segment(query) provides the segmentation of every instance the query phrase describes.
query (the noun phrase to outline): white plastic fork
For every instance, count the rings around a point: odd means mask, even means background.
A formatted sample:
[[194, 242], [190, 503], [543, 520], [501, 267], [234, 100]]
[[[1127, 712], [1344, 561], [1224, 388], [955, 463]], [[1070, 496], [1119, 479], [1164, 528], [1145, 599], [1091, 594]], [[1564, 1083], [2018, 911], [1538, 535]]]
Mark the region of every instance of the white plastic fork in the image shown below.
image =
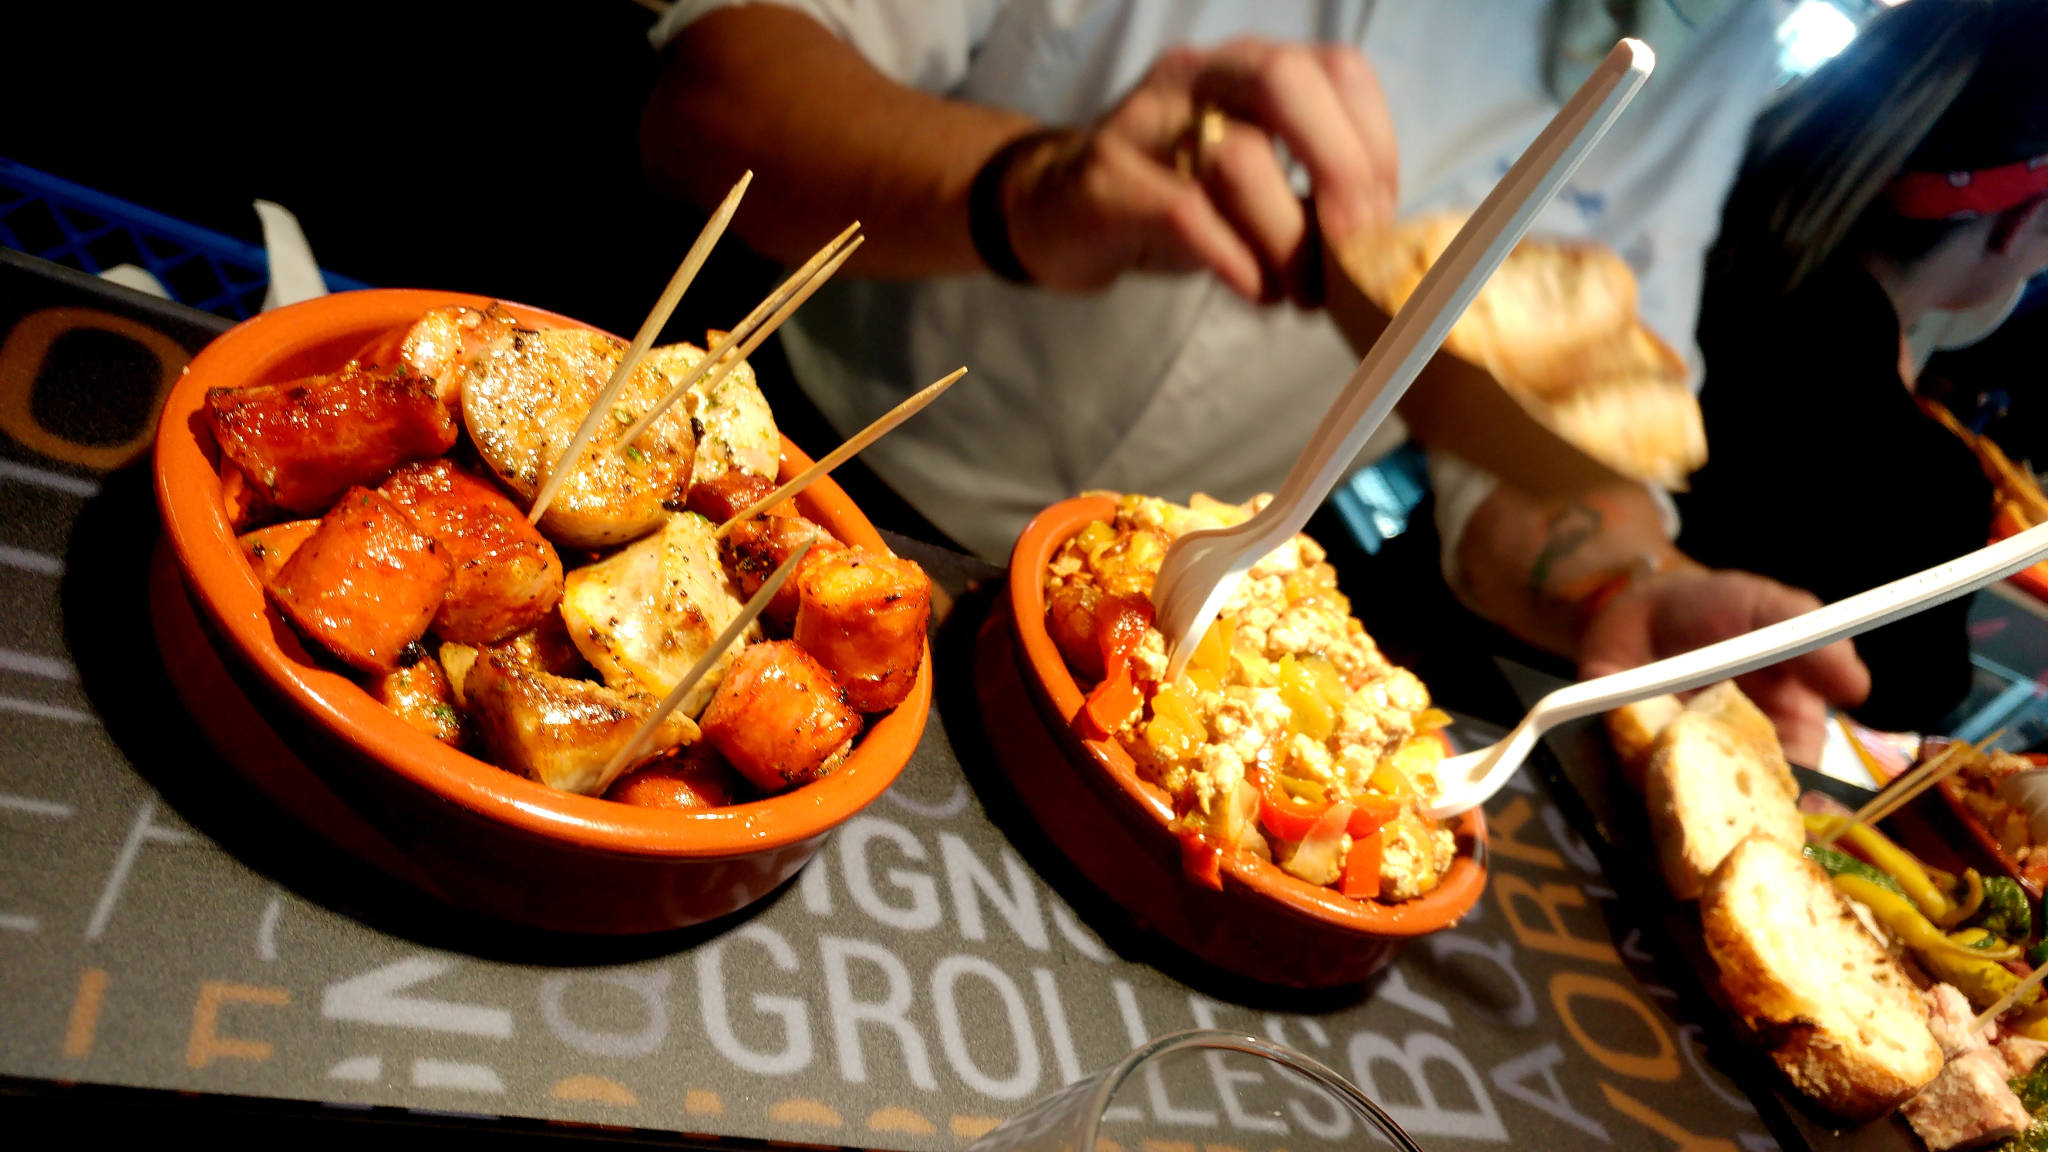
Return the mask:
[[1437, 349], [1480, 289], [1640, 87], [1653, 67], [1654, 55], [1643, 42], [1625, 38], [1600, 64], [1478, 207], [1371, 348], [1267, 507], [1240, 525], [1185, 533], [1168, 548], [1154, 590], [1155, 619], [1169, 650], [1165, 681], [1179, 677], [1198, 639], [1248, 571], [1259, 560], [1296, 534]]
[[1504, 739], [1490, 746], [1445, 759], [1437, 768], [1441, 794], [1428, 814], [1442, 818], [1465, 811], [1489, 799], [1519, 767], [1541, 735], [1553, 726], [1668, 692], [1684, 691], [1741, 675], [1862, 632], [1977, 589], [2019, 571], [2048, 556], [2048, 524], [2042, 524], [1945, 563], [1783, 621], [1673, 657], [1559, 689], [1543, 697]]

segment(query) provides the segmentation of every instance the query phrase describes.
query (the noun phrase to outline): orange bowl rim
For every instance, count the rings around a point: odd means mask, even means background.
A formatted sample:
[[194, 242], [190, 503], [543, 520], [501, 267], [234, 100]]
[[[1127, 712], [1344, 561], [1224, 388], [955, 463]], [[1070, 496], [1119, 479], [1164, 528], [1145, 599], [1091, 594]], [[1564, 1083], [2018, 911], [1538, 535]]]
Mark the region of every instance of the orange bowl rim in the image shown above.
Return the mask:
[[[908, 699], [872, 723], [845, 762], [830, 775], [787, 793], [723, 808], [686, 812], [647, 808], [557, 791], [441, 744], [410, 727], [346, 676], [286, 650], [278, 638], [292, 633], [269, 609], [260, 583], [240, 552], [221, 501], [217, 458], [196, 426], [207, 389], [272, 382], [263, 368], [323, 342], [371, 337], [445, 304], [483, 308], [494, 299], [462, 293], [413, 289], [371, 289], [339, 293], [273, 310], [240, 323], [196, 355], [164, 404], [154, 452], [155, 485], [161, 516], [189, 588], [212, 625], [268, 685], [314, 722], [336, 733], [357, 751], [447, 802], [514, 829], [596, 851], [682, 858], [715, 858], [769, 851], [820, 836], [874, 802], [906, 765], [928, 718], [932, 687], [929, 645]], [[799, 507], [849, 545], [886, 551], [880, 535], [828, 477], [799, 494]], [[542, 309], [496, 300], [527, 324], [596, 328]], [[810, 460], [784, 437], [782, 469], [786, 476], [809, 465]]]

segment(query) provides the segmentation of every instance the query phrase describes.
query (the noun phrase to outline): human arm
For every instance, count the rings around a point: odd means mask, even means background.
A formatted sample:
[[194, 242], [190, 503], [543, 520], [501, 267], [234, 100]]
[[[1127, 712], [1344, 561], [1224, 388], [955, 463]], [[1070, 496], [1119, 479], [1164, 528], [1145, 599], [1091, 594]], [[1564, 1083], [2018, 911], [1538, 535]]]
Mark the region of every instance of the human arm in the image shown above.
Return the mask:
[[[1602, 676], [1700, 647], [1817, 608], [1821, 602], [1809, 593], [1745, 571], [1706, 568], [1671, 545], [1662, 512], [1646, 487], [1618, 485], [1564, 498], [1543, 499], [1497, 484], [1471, 515], [1456, 549], [1456, 585], [1473, 610], [1526, 641], [1572, 659], [1583, 678]], [[1774, 721], [1789, 758], [1808, 765], [1818, 760], [1828, 707], [1858, 705], [1870, 691], [1870, 675], [1847, 640], [1739, 678], [1738, 684]]]
[[[1353, 226], [1391, 212], [1395, 163], [1390, 124], [1369, 68], [1350, 50], [1239, 40], [1209, 49], [1169, 49], [1120, 102], [1092, 124], [1061, 128], [1006, 156], [998, 196], [1007, 238], [1030, 279], [1050, 289], [1085, 290], [1104, 286], [1126, 271], [1212, 271], [1248, 298], [1311, 297], [1308, 217], [1280, 169], [1272, 142], [1282, 140], [1311, 172], [1327, 219]], [[708, 206], [745, 167], [758, 175], [733, 228], [762, 253], [791, 262], [856, 218], [869, 238], [849, 268], [866, 276], [902, 278], [966, 274], [984, 269], [969, 228], [969, 193], [983, 165], [1006, 145], [1042, 127], [1021, 113], [940, 97], [896, 82], [809, 15], [759, 4], [711, 12], [684, 27], [664, 50], [662, 76], [642, 118], [642, 155], [655, 184]], [[1203, 104], [1229, 113], [1200, 173], [1175, 168]]]

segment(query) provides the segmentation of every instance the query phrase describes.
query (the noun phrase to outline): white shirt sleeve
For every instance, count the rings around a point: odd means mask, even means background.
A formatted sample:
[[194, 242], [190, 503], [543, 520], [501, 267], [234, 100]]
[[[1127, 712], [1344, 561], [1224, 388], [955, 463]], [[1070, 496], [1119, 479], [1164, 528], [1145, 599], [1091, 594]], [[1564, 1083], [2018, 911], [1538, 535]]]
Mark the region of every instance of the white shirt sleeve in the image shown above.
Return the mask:
[[[902, 85], [932, 92], [949, 92], [965, 79], [974, 48], [987, 33], [1002, 0], [770, 0], [778, 5], [806, 13], [856, 50], [877, 70]], [[685, 26], [714, 10], [738, 6], [755, 0], [677, 0], [648, 34], [656, 49], [662, 49]]]

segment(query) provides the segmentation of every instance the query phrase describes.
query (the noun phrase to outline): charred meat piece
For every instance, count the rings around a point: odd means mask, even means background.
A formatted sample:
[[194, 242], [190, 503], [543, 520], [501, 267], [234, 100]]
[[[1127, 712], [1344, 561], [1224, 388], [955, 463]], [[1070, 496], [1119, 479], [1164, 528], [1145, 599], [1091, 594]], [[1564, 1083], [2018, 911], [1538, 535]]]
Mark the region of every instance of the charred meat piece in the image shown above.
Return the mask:
[[731, 805], [748, 792], [746, 785], [706, 742], [681, 747], [676, 753], [647, 764], [614, 782], [604, 797], [617, 802], [676, 811], [694, 811]]
[[[462, 385], [462, 419], [484, 462], [524, 505], [529, 505], [618, 364], [624, 346], [608, 337], [578, 328], [516, 331], [494, 343], [470, 363]], [[559, 544], [586, 549], [606, 548], [632, 541], [661, 527], [669, 508], [682, 506], [691, 477], [696, 445], [684, 407], [673, 406], [631, 445], [620, 451], [617, 440], [631, 422], [668, 392], [673, 380], [652, 364], [642, 363], [611, 408], [543, 516], [540, 529]]]
[[237, 538], [238, 545], [261, 583], [268, 585], [295, 551], [316, 531], [322, 521], [315, 519], [306, 519], [284, 522], [246, 533]]
[[833, 538], [822, 527], [803, 517], [768, 515], [735, 525], [721, 541], [721, 556], [744, 596], [751, 598], [789, 557], [807, 542], [814, 544], [796, 571], [782, 585], [763, 612], [764, 619], [786, 636], [798, 616], [801, 582], [826, 556], [844, 551], [846, 547]]
[[[498, 765], [558, 790], [593, 796], [601, 795], [619, 774], [605, 774], [610, 761], [627, 743], [659, 702], [645, 695], [629, 695], [590, 681], [573, 680], [522, 667], [500, 653], [479, 658], [467, 672], [464, 685], [470, 719]], [[698, 740], [697, 725], [674, 711], [661, 724], [640, 763]]]
[[433, 659], [422, 659], [405, 668], [370, 678], [366, 686], [371, 694], [410, 726], [451, 747], [463, 747], [466, 735], [461, 716], [456, 707], [450, 683], [440, 663]]
[[[705, 516], [714, 526], [722, 525], [772, 493], [778, 485], [773, 478], [741, 472], [729, 471], [712, 478], [697, 477], [692, 483], [686, 501], [687, 509]], [[785, 501], [771, 508], [767, 515], [794, 515], [795, 511], [791, 502]]]
[[743, 648], [701, 719], [705, 737], [743, 777], [763, 792], [778, 793], [826, 775], [845, 757], [862, 725], [861, 717], [847, 702], [832, 674], [794, 641], [768, 641]]
[[352, 364], [338, 372], [279, 384], [209, 391], [207, 398], [213, 431], [225, 457], [239, 468], [258, 496], [288, 513], [322, 513], [351, 486], [374, 484], [399, 464], [441, 455], [456, 443], [457, 426], [429, 379], [403, 370], [371, 370]]
[[911, 561], [858, 549], [832, 552], [802, 572], [800, 601], [794, 639], [836, 676], [855, 710], [870, 714], [892, 708], [907, 697], [922, 659], [930, 610], [930, 582], [920, 567]]
[[496, 643], [536, 624], [551, 613], [561, 598], [565, 573], [555, 549], [526, 519], [517, 506], [494, 486], [461, 470], [444, 458], [405, 465], [377, 489], [446, 550], [454, 569], [453, 583], [431, 627], [437, 636], [471, 645]]
[[278, 609], [302, 632], [350, 666], [367, 673], [386, 674], [425, 655], [418, 643], [438, 611], [452, 581], [452, 568], [444, 548], [421, 532], [386, 498], [367, 488], [348, 489], [266, 586]]

